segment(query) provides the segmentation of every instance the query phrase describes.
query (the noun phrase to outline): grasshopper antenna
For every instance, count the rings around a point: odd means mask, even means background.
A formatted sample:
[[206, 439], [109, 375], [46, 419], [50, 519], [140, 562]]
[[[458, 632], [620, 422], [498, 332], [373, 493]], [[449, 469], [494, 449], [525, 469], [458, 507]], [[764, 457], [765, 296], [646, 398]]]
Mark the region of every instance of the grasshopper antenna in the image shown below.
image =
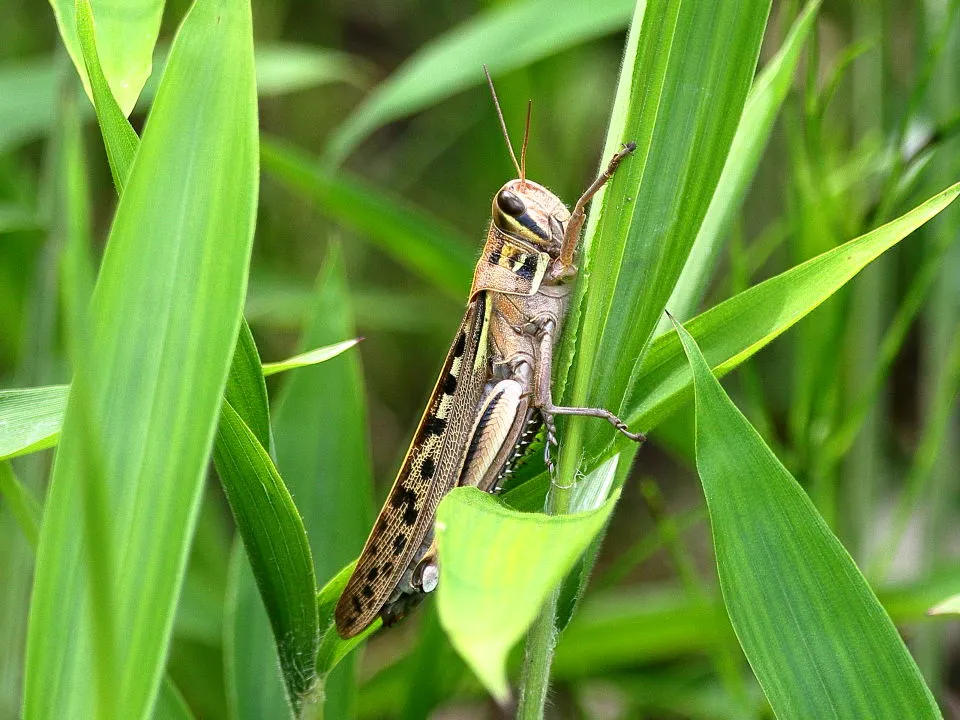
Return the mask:
[[521, 186], [525, 182], [526, 174], [526, 157], [529, 137], [532, 107], [532, 100], [528, 100], [526, 120], [521, 152], [520, 169], [520, 176]]
[[513, 163], [520, 177], [523, 178], [523, 170], [518, 162], [508, 134], [505, 122], [497, 95], [495, 90], [494, 85], [486, 64], [484, 64], [483, 69], [489, 85], [503, 134]]

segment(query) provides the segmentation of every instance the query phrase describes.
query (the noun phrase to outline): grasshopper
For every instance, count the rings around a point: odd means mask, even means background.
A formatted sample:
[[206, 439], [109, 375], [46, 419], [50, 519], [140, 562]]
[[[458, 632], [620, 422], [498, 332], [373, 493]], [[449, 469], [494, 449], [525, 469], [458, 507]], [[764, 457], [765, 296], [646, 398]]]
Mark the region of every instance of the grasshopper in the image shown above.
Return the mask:
[[335, 609], [337, 632], [345, 639], [359, 634], [380, 615], [388, 626], [397, 622], [437, 586], [440, 577], [432, 526], [440, 499], [455, 486], [472, 486], [495, 493], [509, 468], [543, 426], [545, 433], [545, 461], [552, 476], [551, 446], [557, 446], [555, 415], [577, 415], [603, 418], [635, 442], [644, 440], [641, 433], [632, 433], [620, 419], [607, 409], [556, 406], [551, 393], [553, 353], [569, 307], [573, 280], [578, 272], [573, 260], [585, 218], [585, 206], [636, 146], [631, 142], [612, 157], [605, 171], [588, 187], [570, 212], [557, 196], [526, 177], [526, 151], [530, 118], [529, 106], [520, 163], [514, 152], [490, 75], [484, 67], [506, 143], [518, 175], [497, 191], [492, 204], [492, 218], [484, 248], [475, 270], [467, 308], [399, 473]]

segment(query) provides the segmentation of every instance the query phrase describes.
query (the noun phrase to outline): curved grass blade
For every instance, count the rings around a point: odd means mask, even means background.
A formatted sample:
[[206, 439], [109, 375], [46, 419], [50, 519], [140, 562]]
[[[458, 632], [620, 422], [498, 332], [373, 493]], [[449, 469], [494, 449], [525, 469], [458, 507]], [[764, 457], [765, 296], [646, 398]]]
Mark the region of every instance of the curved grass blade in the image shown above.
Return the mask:
[[31, 547], [35, 549], [38, 543], [41, 514], [41, 510], [39, 502], [33, 495], [20, 481], [16, 476], [10, 463], [5, 461], [0, 461], [0, 496], [18, 524]]
[[358, 344], [363, 338], [352, 339], [317, 348], [291, 357], [282, 361], [262, 364], [262, 373], [264, 377], [290, 370], [307, 367], [330, 360]]
[[[159, 30], [164, 5], [163, 0], [126, 0], [120, 4], [101, 0], [92, 0], [99, 28], [100, 52], [105, 78], [124, 115], [129, 115], [152, 69], [152, 57]], [[88, 95], [93, 100], [92, 87], [93, 79], [88, 75], [77, 22], [79, 9], [73, 0], [50, 0], [64, 44], [80, 75]]]
[[[720, 377], [744, 361], [785, 331], [838, 290], [873, 260], [949, 206], [960, 193], [960, 183], [946, 189], [897, 219], [738, 294], [691, 320], [685, 327], [697, 341], [714, 372]], [[671, 332], [656, 339], [641, 363], [625, 404], [627, 421], [643, 429], [650, 429], [691, 396], [692, 378], [676, 332]]]
[[317, 160], [290, 146], [276, 141], [264, 140], [262, 144], [262, 166], [264, 171], [291, 189], [308, 197], [328, 216], [359, 233], [361, 237], [373, 242], [397, 261], [458, 299], [463, 298], [469, 287], [474, 267], [475, 251], [456, 231], [425, 212], [386, 195], [382, 189], [372, 187], [343, 173], [334, 174], [322, 167]]
[[[42, 528], [30, 622], [24, 712], [26, 718], [108, 716], [141, 717], [149, 711], [157, 694], [203, 478], [240, 317], [256, 208], [257, 176], [256, 109], [249, 5], [238, 1], [201, 0], [190, 11], [178, 33], [163, 82], [115, 218], [89, 315], [92, 324], [84, 338]], [[97, 609], [123, 643], [111, 646], [108, 638], [95, 638], [90, 609], [94, 590], [108, 605]], [[112, 672], [109, 707], [98, 706], [89, 679], [92, 666], [101, 674]], [[107, 584], [92, 588], [93, 578], [107, 578]], [[211, 182], [212, 177], [229, 178], [229, 182]]]
[[102, 69], [97, 49], [93, 15], [89, 0], [76, 0], [76, 28], [89, 83], [90, 93], [101, 129], [111, 171], [118, 194], [121, 194], [135, 154], [139, 145], [139, 138], [121, 109], [110, 87]]
[[41, 450], [55, 445], [58, 441], [67, 402], [68, 386], [59, 385], [22, 389], [0, 390], [0, 461]]
[[330, 164], [339, 164], [374, 130], [392, 121], [426, 108], [455, 93], [483, 82], [482, 65], [487, 64], [491, 73], [497, 75], [526, 65], [580, 43], [625, 28], [633, 5], [633, 0], [607, 0], [601, 3], [584, 0], [567, 1], [560, 12], [551, 0], [522, 0], [493, 8], [470, 19], [430, 42], [380, 85], [349, 116], [330, 140], [324, 158]]
[[318, 630], [313, 562], [302, 519], [272, 461], [256, 436], [228, 402], [224, 402], [213, 456], [218, 469], [272, 626], [291, 705], [296, 713], [315, 687], [314, 660], [317, 649]]
[[[713, 196], [688, 257], [667, 304], [672, 314], [684, 321], [694, 313], [704, 294], [736, 212], [740, 209], [755, 173], [781, 107], [791, 86], [807, 36], [815, 23], [820, 2], [815, 0], [808, 4], [794, 23], [780, 50], [757, 76], [752, 85]], [[670, 322], [662, 318], [657, 331], [658, 335], [671, 329]]]
[[595, 510], [563, 516], [523, 513], [505, 507], [495, 498], [474, 488], [455, 488], [442, 500], [437, 513], [436, 529], [443, 576], [437, 591], [440, 620], [452, 643], [493, 696], [502, 703], [510, 697], [505, 665], [508, 651], [524, 634], [533, 622], [547, 597], [574, 564], [607, 521], [619, 493]]
[[[684, 265], [717, 186], [751, 84], [770, 5], [769, 0], [714, 5], [680, 0], [652, 0], [637, 5], [604, 150], [604, 160], [625, 142], [636, 142], [637, 149], [593, 203], [584, 242], [585, 271], [576, 289], [579, 333], [566, 332], [560, 358], [573, 358], [562, 397], [565, 405], [621, 410], [627, 388]], [[562, 478], [573, 478], [584, 454], [595, 454], [602, 442], [610, 442], [614, 434], [594, 423], [588, 427], [579, 417], [567, 421], [557, 474]], [[561, 510], [569, 501], [568, 492], [555, 492], [551, 505]]]
[[804, 492], [726, 395], [690, 334], [678, 324], [676, 329], [688, 358], [695, 383], [697, 465], [709, 509], [722, 595], [737, 636], [775, 713], [781, 718], [835, 717], [840, 718], [887, 717], [940, 718], [939, 710], [916, 665], [890, 619], [845, 549], [832, 533]]

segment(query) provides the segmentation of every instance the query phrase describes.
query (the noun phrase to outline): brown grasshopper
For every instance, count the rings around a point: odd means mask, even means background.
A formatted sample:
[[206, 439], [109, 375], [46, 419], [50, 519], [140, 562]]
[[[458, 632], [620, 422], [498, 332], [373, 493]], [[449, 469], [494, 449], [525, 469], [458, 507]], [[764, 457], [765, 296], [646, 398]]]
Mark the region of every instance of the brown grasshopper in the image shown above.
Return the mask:
[[554, 416], [564, 414], [604, 418], [632, 440], [643, 441], [643, 434], [630, 432], [622, 421], [607, 409], [556, 406], [551, 393], [553, 353], [569, 306], [573, 280], [578, 272], [573, 260], [585, 218], [585, 206], [636, 145], [626, 144], [575, 204], [572, 214], [557, 196], [526, 177], [525, 159], [530, 117], [529, 108], [520, 163], [514, 153], [489, 72], [487, 76], [501, 127], [519, 177], [506, 183], [493, 198], [491, 222], [484, 249], [476, 267], [466, 312], [393, 486], [335, 610], [337, 631], [344, 639], [357, 635], [380, 616], [389, 627], [436, 587], [440, 576], [432, 530], [437, 506], [445, 494], [455, 486], [472, 486], [494, 493], [510, 466], [543, 425], [545, 432], [545, 460], [552, 475], [551, 447], [557, 444]]

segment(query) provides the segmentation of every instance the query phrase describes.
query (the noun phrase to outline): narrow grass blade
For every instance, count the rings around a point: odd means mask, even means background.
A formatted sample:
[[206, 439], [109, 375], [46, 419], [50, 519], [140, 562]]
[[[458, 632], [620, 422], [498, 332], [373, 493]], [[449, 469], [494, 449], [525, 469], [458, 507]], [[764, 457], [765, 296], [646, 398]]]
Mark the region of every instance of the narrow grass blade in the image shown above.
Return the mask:
[[319, 161], [288, 145], [266, 140], [262, 144], [262, 167], [265, 172], [289, 188], [309, 198], [328, 216], [357, 232], [363, 238], [374, 243], [400, 263], [455, 297], [462, 299], [469, 288], [475, 260], [475, 251], [458, 232], [424, 212], [388, 195], [381, 189], [372, 187], [343, 173], [334, 174], [320, 165]]
[[725, 394], [690, 334], [679, 325], [675, 326], [689, 360], [696, 390], [697, 465], [709, 509], [721, 588], [728, 613], [741, 644], [775, 713], [781, 718], [835, 717], [842, 718], [885, 717], [940, 718], [938, 707], [891, 620], [848, 554], [827, 526], [803, 491]]
[[269, 455], [272, 449], [268, 397], [259, 354], [251, 331], [246, 323], [242, 321], [236, 344], [224, 395], [225, 401], [229, 403]]
[[[291, 43], [266, 43], [256, 48], [257, 90], [260, 97], [269, 97], [333, 83], [346, 83], [360, 87], [368, 86], [370, 72], [365, 63], [357, 57], [329, 49]], [[53, 57], [47, 56], [29, 60], [0, 63], [0, 96], [5, 100], [0, 106], [0, 152], [13, 147], [49, 132], [54, 123], [57, 94], [57, 64]], [[146, 112], [155, 97], [168, 55], [164, 49], [155, 56], [153, 71], [139, 98], [137, 110]], [[23, 215], [9, 219], [24, 224], [35, 220]], [[87, 63], [87, 52], [79, 45]], [[94, 88], [91, 83], [91, 97], [95, 99]]]
[[565, 3], [561, 11], [549, 0], [523, 0], [493, 8], [472, 18], [431, 42], [411, 58], [356, 108], [329, 142], [325, 160], [337, 165], [370, 133], [387, 123], [423, 109], [459, 91], [483, 82], [482, 65], [487, 64], [494, 75], [523, 66], [572, 46], [623, 28], [627, 25], [633, 5], [632, 0], [609, 0], [599, 3], [580, 0]]
[[[746, 360], [831, 296], [869, 263], [950, 205], [960, 193], [960, 183], [943, 191], [899, 218], [873, 231], [831, 250], [741, 293], [694, 318], [685, 326], [698, 343], [711, 368], [721, 376]], [[644, 429], [651, 428], [691, 396], [692, 376], [683, 356], [681, 344], [675, 331], [657, 338], [644, 358], [624, 406], [628, 422]]]
[[[770, 5], [768, 0], [715, 5], [677, 0], [652, 0], [637, 5], [607, 136], [602, 163], [624, 143], [636, 142], [636, 152], [624, 161], [604, 192], [594, 200], [584, 240], [584, 269], [575, 294], [579, 314], [572, 323], [580, 332], [566, 332], [560, 358], [571, 358], [572, 364], [562, 395], [565, 405], [621, 410], [627, 388], [682, 269], [717, 186], [752, 81]], [[561, 478], [573, 478], [584, 454], [595, 454], [599, 444], [611, 441], [613, 433], [594, 422], [588, 427], [581, 417], [567, 420], [558, 473]], [[551, 506], [561, 509], [569, 502], [568, 492], [555, 492]]]
[[[373, 481], [372, 456], [368, 435], [366, 393], [360, 353], [355, 350], [313, 367], [305, 368], [288, 377], [277, 400], [275, 429], [278, 464], [288, 481], [303, 515], [313, 549], [318, 583], [323, 584], [360, 553], [373, 519]], [[324, 345], [356, 333], [344, 260], [339, 244], [333, 242], [317, 280], [309, 318], [300, 341], [301, 348]], [[351, 717], [356, 698], [356, 661], [352, 657], [331, 673], [328, 669], [323, 680], [324, 714], [331, 717]], [[330, 630], [321, 624], [321, 632]]]
[[940, 602], [929, 610], [929, 615], [960, 615], [960, 594], [956, 594]]
[[262, 375], [267, 376], [299, 368], [307, 367], [330, 360], [358, 344], [363, 338], [352, 339], [317, 348], [294, 356], [282, 361], [262, 364]]
[[162, 683], [153, 715], [153, 720], [192, 720], [194, 716], [177, 688], [169, 678], [165, 677]]
[[[114, 220], [90, 312], [91, 324], [80, 354], [42, 528], [30, 621], [24, 717], [144, 717], [156, 699], [201, 488], [239, 322], [253, 232], [257, 192], [256, 108], [249, 5], [239, 1], [200, 0], [190, 11], [176, 37], [167, 70]], [[110, 703], [97, 705], [91, 669], [97, 677], [110, 673]], [[123, 641], [114, 645], [94, 630], [93, 619]]]
[[31, 547], [36, 548], [38, 542], [41, 511], [39, 502], [19, 480], [16, 476], [10, 463], [0, 460], [0, 497], [17, 522]]
[[214, 450], [214, 458], [273, 628], [281, 664], [292, 707], [297, 714], [305, 698], [313, 691], [315, 682], [314, 663], [317, 647], [318, 631], [315, 599], [316, 585], [310, 548], [302, 520], [292, 499], [269, 456], [254, 434], [229, 403], [224, 402]]
[[[809, 2], [794, 23], [776, 56], [769, 62], [753, 83], [712, 199], [679, 278], [667, 304], [671, 312], [682, 321], [692, 316], [701, 300], [712, 275], [735, 215], [741, 206], [754, 176], [782, 105], [792, 84], [805, 42], [815, 22], [820, 1]], [[656, 334], [661, 334], [671, 329], [669, 321], [662, 319]]]
[[[103, 0], [91, 0], [97, 22], [103, 73], [125, 116], [130, 114], [147, 79], [151, 73], [153, 52], [159, 30], [164, 5], [163, 0], [127, 0], [119, 4]], [[91, 87], [93, 81], [88, 75], [77, 22], [78, 16], [74, 0], [50, 0], [64, 44], [80, 75], [88, 95], [93, 99]]]
[[53, 446], [57, 443], [67, 402], [68, 386], [58, 385], [34, 388], [6, 390], [0, 390], [0, 461], [5, 460]]
[[522, 513], [506, 508], [493, 497], [474, 488], [457, 488], [442, 500], [438, 510], [436, 526], [443, 577], [438, 588], [438, 605], [441, 622], [453, 645], [496, 699], [502, 703], [510, 697], [505, 665], [508, 651], [526, 633], [547, 597], [574, 564], [606, 522], [619, 493], [596, 510], [564, 516]]
[[109, 163], [117, 191], [121, 194], [140, 140], [119, 105], [102, 70], [97, 48], [93, 14], [89, 0], [76, 0], [76, 28], [89, 83], [90, 93], [102, 132]]

